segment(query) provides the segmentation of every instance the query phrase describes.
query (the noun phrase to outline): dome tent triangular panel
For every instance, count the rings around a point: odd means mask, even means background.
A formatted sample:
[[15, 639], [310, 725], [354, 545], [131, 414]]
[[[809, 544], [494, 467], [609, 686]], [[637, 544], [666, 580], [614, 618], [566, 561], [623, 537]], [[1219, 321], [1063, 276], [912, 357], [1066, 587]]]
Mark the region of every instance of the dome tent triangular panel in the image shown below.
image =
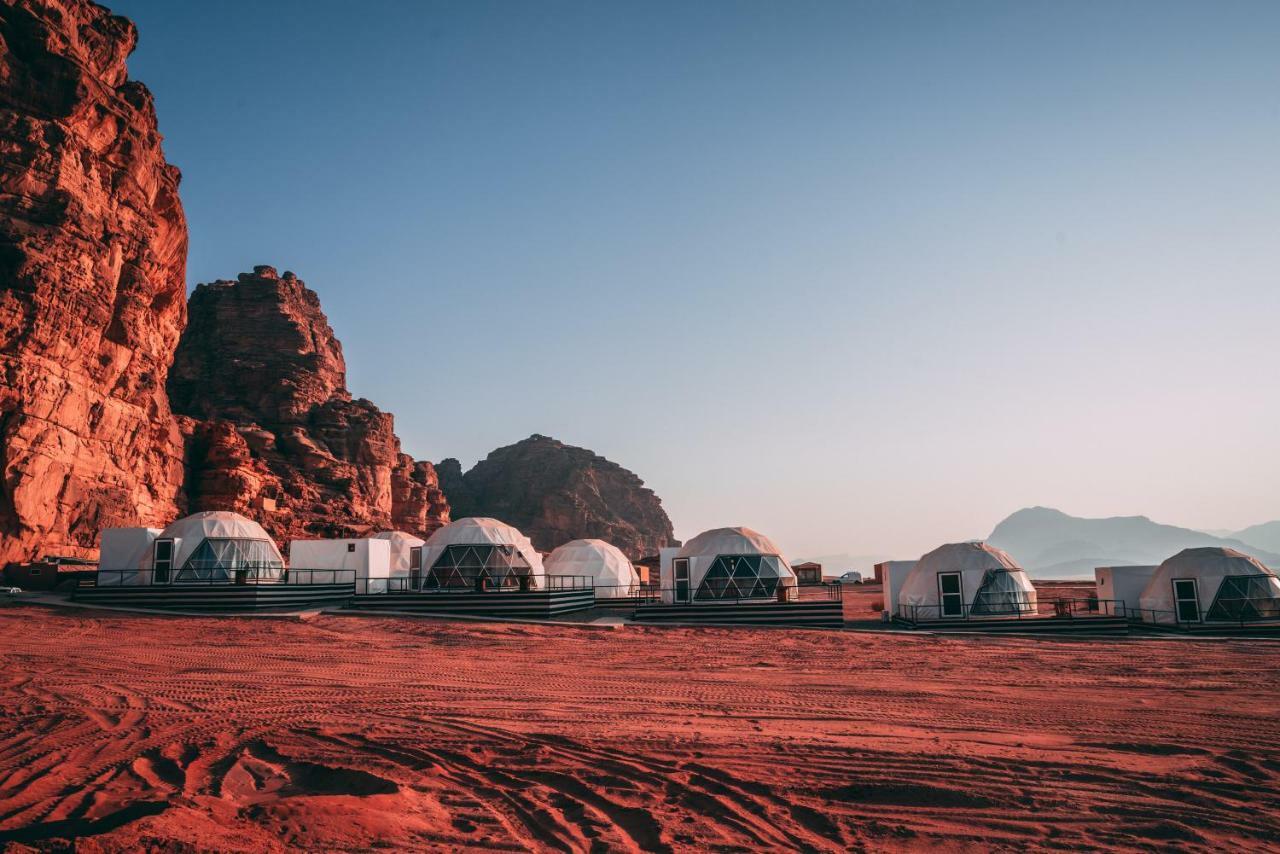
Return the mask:
[[1168, 625], [1183, 623], [1280, 619], [1280, 581], [1274, 572], [1252, 557], [1230, 548], [1220, 547], [1198, 547], [1185, 549], [1162, 562], [1139, 597], [1140, 618], [1146, 622]]
[[[795, 587], [795, 576], [780, 550], [768, 537], [748, 527], [736, 526], [707, 530], [692, 538], [676, 552], [673, 563], [684, 560], [688, 562], [689, 584], [692, 600], [702, 602], [742, 598], [773, 598], [780, 587]], [[671, 600], [671, 579], [663, 578], [663, 601]], [[769, 571], [762, 575], [761, 566], [767, 566]]]
[[617, 548], [602, 539], [579, 539], [563, 544], [550, 553], [543, 564], [547, 576], [564, 576], [589, 577], [592, 581], [597, 599], [619, 598], [637, 595], [639, 591], [640, 578], [629, 559]]
[[[510, 587], [517, 586], [521, 577], [529, 577], [533, 589], [542, 589], [546, 586], [542, 557], [530, 540], [514, 527], [495, 519], [484, 517], [466, 517], [452, 522], [438, 529], [427, 539], [423, 548], [424, 583], [428, 588], [448, 587], [456, 589], [473, 589], [477, 577], [484, 574], [500, 586]], [[442, 572], [436, 573], [437, 563]]]
[[963, 542], [944, 545], [922, 556], [904, 579], [898, 597], [898, 612], [915, 620], [973, 616], [992, 617], [1034, 614], [1038, 608], [1036, 591], [1025, 571], [1007, 553], [984, 542]]

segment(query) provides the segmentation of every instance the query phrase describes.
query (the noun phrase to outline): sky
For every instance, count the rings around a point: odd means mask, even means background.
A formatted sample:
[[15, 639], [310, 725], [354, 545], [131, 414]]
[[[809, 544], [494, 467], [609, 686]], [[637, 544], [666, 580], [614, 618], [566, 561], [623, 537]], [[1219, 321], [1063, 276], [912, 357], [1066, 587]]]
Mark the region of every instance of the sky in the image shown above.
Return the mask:
[[118, 2], [109, 5], [137, 22], [141, 37], [129, 70], [154, 91], [167, 157], [183, 171], [181, 194], [191, 228], [188, 284], [231, 277], [260, 263], [294, 271], [317, 292], [346, 353], [351, 391], [394, 413], [406, 452], [433, 461], [455, 456], [465, 464], [536, 432], [590, 448], [636, 472], [659, 494], [682, 539], [709, 527], [744, 524], [768, 534], [792, 557], [839, 553], [911, 558], [943, 542], [983, 537], [1009, 512], [1037, 504], [1084, 516], [1141, 515], [1187, 527], [1233, 529], [1280, 517], [1280, 167], [1280, 4], [1272, 2], [607, 2]]

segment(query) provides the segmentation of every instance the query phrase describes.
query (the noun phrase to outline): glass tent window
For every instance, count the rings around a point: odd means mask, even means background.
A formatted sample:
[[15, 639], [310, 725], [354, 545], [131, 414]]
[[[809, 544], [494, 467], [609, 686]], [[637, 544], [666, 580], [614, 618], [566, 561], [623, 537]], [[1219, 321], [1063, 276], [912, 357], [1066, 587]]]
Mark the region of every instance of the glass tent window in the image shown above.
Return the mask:
[[694, 598], [701, 601], [724, 599], [757, 598], [770, 598], [774, 596], [782, 575], [780, 560], [776, 555], [719, 555], [715, 560], [701, 581]]
[[990, 569], [985, 572], [980, 588], [974, 598], [970, 613], [976, 615], [1016, 614], [1022, 612], [1029, 612], [1032, 608], [1028, 594], [1019, 584], [1013, 572], [1001, 569]]
[[1261, 574], [1249, 576], [1226, 576], [1222, 581], [1213, 603], [1206, 614], [1206, 619], [1231, 621], [1273, 619], [1280, 618], [1280, 579], [1270, 575]]
[[271, 543], [263, 540], [229, 539], [205, 539], [191, 554], [178, 572], [175, 580], [179, 582], [230, 581], [236, 571], [248, 570], [253, 578], [274, 580], [280, 578], [284, 567]]
[[486, 586], [508, 589], [519, 587], [521, 576], [531, 576], [532, 569], [530, 565], [513, 545], [453, 545], [447, 547], [433, 565], [424, 583], [425, 589], [475, 590], [479, 577], [487, 579]]

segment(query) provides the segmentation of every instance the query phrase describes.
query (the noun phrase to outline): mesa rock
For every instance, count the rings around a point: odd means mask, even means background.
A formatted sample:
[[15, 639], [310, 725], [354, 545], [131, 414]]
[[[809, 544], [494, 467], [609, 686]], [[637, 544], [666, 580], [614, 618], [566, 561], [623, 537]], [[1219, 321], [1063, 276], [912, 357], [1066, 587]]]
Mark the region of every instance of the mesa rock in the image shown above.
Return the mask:
[[455, 517], [492, 516], [521, 529], [541, 551], [549, 551], [568, 541], [595, 537], [612, 543], [633, 560], [676, 542], [672, 524], [657, 495], [634, 473], [587, 449], [575, 447], [537, 433], [524, 440], [496, 450], [464, 474], [457, 459], [446, 459], [437, 465], [440, 482]]
[[290, 271], [280, 275], [270, 266], [259, 266], [237, 278], [198, 285], [189, 300], [189, 323], [178, 345], [168, 385], [174, 411], [182, 416], [187, 443], [187, 497], [190, 510], [231, 510], [253, 516], [279, 541], [308, 536], [355, 536], [395, 527], [423, 536], [449, 520], [449, 510], [430, 463], [415, 461], [402, 453], [391, 415], [364, 399], [354, 399], [346, 387], [346, 367], [341, 346], [322, 311], [317, 295]]

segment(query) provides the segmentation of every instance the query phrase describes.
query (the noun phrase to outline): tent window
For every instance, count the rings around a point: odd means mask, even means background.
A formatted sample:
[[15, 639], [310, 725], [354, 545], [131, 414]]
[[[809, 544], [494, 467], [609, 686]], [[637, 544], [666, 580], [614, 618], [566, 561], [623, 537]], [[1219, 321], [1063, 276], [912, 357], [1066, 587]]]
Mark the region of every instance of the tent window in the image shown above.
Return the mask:
[[1030, 598], [1013, 572], [1002, 569], [988, 569], [973, 602], [971, 613], [977, 615], [1005, 615], [1032, 611]]
[[1217, 620], [1238, 621], [1280, 618], [1280, 580], [1271, 575], [1260, 574], [1249, 576], [1228, 576], [1223, 579], [1213, 603], [1206, 614], [1206, 620]]
[[420, 569], [422, 565], [422, 549], [421, 545], [416, 547], [411, 547], [409, 562], [410, 569]]
[[755, 598], [773, 598], [780, 579], [779, 563], [777, 556], [747, 555], [719, 555], [703, 577], [694, 598], [702, 601], [724, 599]]
[[1177, 618], [1179, 622], [1194, 623], [1200, 621], [1200, 616], [1197, 584], [1194, 579], [1176, 579], [1172, 581]]
[[485, 588], [520, 588], [520, 578], [531, 576], [532, 567], [513, 545], [454, 545], [446, 548], [434, 564], [427, 576], [424, 587], [428, 589], [477, 589], [479, 580], [483, 580]]
[[956, 617], [963, 616], [963, 601], [961, 579], [961, 574], [957, 572], [939, 573], [938, 578], [941, 612], [941, 616], [948, 617]]
[[279, 578], [283, 571], [283, 564], [271, 543], [264, 540], [229, 538], [210, 538], [203, 541], [192, 553], [177, 574], [176, 582], [214, 582], [229, 581], [235, 572], [244, 571], [259, 580], [274, 580]]

